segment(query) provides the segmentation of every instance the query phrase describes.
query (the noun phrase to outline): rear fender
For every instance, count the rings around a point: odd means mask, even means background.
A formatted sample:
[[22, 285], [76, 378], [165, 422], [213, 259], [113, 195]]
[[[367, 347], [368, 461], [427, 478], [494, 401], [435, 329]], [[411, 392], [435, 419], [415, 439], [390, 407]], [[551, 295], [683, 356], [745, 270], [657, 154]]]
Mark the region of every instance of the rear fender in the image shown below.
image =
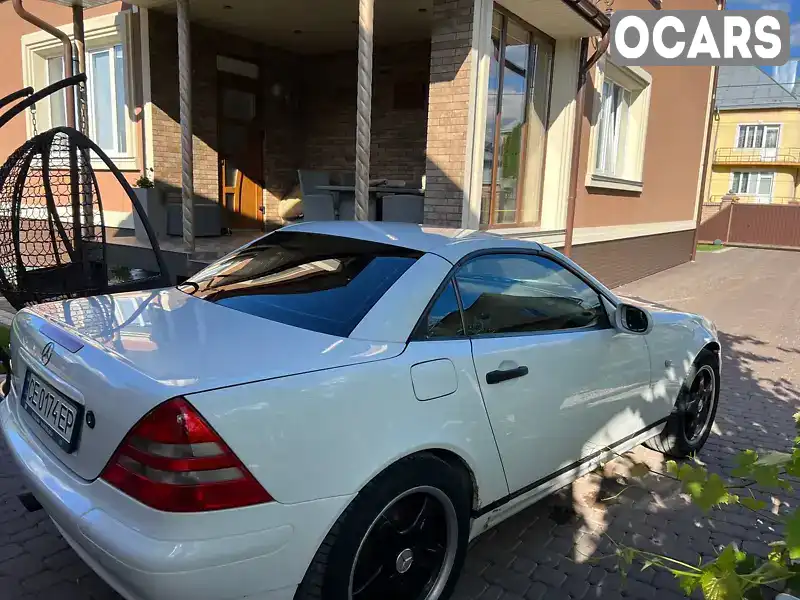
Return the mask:
[[[295, 503], [330, 497], [355, 495], [378, 474], [405, 456], [427, 450], [444, 450], [460, 458], [474, 475], [481, 506], [509, 494], [504, 473], [477, 381], [468, 340], [410, 343], [403, 354], [391, 359], [349, 367], [344, 367], [190, 395], [188, 399], [204, 416], [265, 488], [280, 503]], [[452, 363], [453, 389], [441, 396], [422, 401], [418, 399], [410, 373], [412, 366], [435, 362]]]

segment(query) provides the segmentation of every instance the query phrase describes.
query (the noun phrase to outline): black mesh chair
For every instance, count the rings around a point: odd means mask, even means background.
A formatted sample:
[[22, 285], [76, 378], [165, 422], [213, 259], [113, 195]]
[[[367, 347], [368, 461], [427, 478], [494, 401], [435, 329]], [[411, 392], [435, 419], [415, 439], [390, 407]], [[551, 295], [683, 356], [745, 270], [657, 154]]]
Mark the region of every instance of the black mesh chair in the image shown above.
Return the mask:
[[[169, 285], [170, 277], [156, 238], [145, 213], [129, 184], [111, 160], [92, 140], [73, 128], [58, 127], [34, 136], [13, 153], [0, 168], [0, 293], [16, 308], [58, 299], [85, 297], [122, 291], [147, 289]], [[106, 234], [100, 190], [91, 160], [102, 161], [126, 193], [144, 226], [155, 257], [156, 270], [142, 276], [140, 270], [132, 277], [131, 270], [108, 264]], [[69, 85], [75, 85], [86, 78], [83, 74], [32, 93], [27, 88], [0, 100], [0, 108], [15, 100], [20, 100], [0, 116], [0, 127], [42, 98]]]

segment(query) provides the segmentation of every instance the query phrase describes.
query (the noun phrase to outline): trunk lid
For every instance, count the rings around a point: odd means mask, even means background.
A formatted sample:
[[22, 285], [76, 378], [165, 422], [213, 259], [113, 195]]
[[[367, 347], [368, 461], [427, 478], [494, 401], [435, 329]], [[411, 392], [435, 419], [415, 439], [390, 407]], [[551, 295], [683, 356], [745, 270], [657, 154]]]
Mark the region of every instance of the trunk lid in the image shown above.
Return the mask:
[[[176, 289], [77, 299], [37, 306], [20, 312], [15, 319], [12, 334], [13, 376], [17, 399], [15, 409], [30, 431], [60, 460], [84, 480], [96, 478], [128, 431], [149, 411], [166, 400], [181, 395], [279, 377], [390, 358], [403, 352], [404, 345], [352, 340], [277, 323], [187, 295]], [[48, 433], [43, 425], [20, 406], [28, 373], [46, 388], [71, 400], [79, 413], [77, 442], [72, 452]]]

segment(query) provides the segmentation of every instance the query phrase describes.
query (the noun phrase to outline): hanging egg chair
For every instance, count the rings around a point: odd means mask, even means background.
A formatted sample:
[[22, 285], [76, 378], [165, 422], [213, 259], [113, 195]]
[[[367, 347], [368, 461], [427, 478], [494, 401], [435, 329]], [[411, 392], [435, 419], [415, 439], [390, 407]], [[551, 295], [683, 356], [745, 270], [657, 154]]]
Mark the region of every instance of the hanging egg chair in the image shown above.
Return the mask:
[[[159, 245], [144, 211], [129, 184], [106, 154], [89, 138], [75, 128], [57, 127], [35, 135], [9, 156], [0, 169], [0, 293], [16, 308], [59, 299], [78, 298], [123, 291], [147, 289], [169, 285], [170, 279]], [[156, 271], [133, 277], [120, 276], [119, 265], [109, 265], [102, 199], [93, 163], [102, 162], [123, 189], [142, 222], [155, 256]], [[42, 98], [68, 85], [75, 85], [86, 78], [83, 74], [47, 87], [15, 105], [0, 117], [0, 126]], [[26, 90], [21, 90], [15, 96], [24, 97]], [[1, 107], [11, 96], [0, 101]]]

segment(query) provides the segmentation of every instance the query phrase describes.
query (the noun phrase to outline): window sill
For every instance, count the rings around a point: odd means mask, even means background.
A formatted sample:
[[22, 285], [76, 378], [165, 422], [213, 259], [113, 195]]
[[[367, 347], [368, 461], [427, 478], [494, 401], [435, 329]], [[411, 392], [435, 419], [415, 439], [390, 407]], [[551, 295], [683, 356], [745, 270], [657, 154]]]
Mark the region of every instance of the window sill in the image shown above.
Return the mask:
[[[137, 158], [128, 156], [129, 157], [109, 157], [112, 163], [122, 172], [129, 171], [138, 171], [139, 169]], [[91, 164], [94, 169], [100, 171], [110, 171], [110, 168], [101, 160], [95, 156], [92, 156], [91, 160]]]
[[597, 174], [592, 174], [586, 186], [590, 188], [609, 189], [613, 190], [640, 193], [643, 191], [643, 182], [634, 180], [623, 179], [614, 177]]

